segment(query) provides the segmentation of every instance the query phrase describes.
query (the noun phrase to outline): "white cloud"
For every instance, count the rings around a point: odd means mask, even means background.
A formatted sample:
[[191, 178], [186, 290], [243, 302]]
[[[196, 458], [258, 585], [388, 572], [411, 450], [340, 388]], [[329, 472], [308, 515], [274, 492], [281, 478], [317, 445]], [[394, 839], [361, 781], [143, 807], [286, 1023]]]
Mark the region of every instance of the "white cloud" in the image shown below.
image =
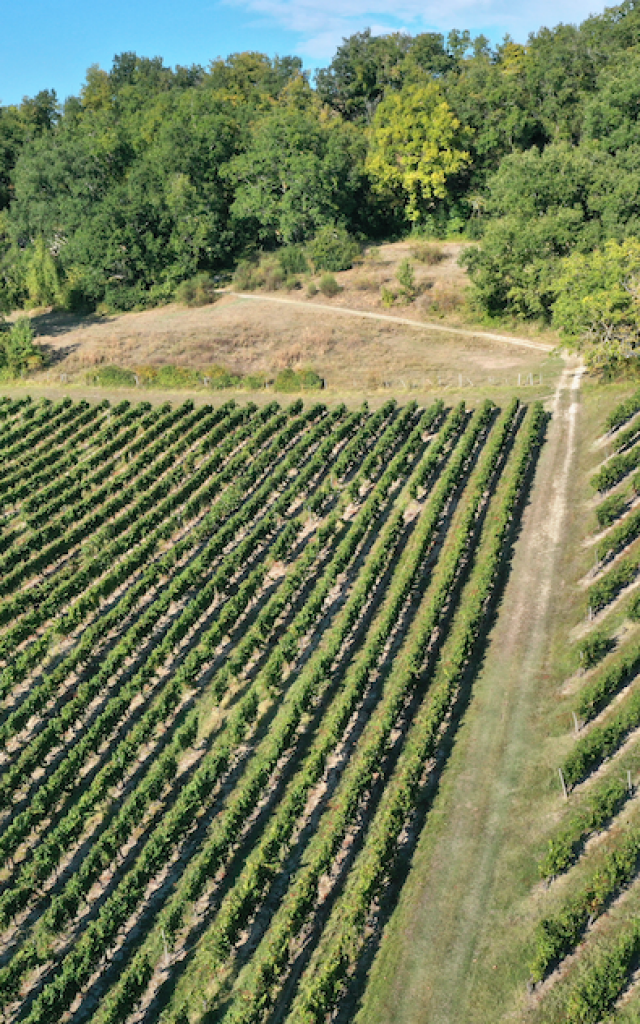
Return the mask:
[[322, 0], [321, 5], [315, 0], [226, 0], [234, 7], [244, 7], [298, 36], [297, 51], [309, 57], [319, 59], [330, 59], [343, 38], [369, 27], [376, 33], [397, 31], [399, 21], [413, 34], [423, 31], [447, 31], [452, 28], [476, 30], [493, 30], [500, 34], [508, 32], [518, 41], [525, 41], [528, 33], [543, 26], [552, 27], [560, 22], [577, 23], [604, 10], [605, 3], [586, 0], [537, 0], [528, 4], [517, 4], [510, 0], [447, 0], [446, 4], [429, 0], [400, 0], [393, 6], [386, 0]]

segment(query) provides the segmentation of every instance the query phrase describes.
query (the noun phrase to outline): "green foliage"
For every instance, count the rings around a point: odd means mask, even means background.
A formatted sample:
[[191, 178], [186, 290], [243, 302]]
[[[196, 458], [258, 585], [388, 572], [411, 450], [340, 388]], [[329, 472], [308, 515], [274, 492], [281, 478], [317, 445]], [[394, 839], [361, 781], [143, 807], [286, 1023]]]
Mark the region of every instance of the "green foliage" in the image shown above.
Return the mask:
[[611, 650], [613, 643], [611, 636], [604, 629], [594, 629], [577, 646], [580, 666], [585, 669], [589, 669], [595, 665]]
[[[596, 678], [580, 690], [576, 706], [576, 712], [583, 721], [587, 721], [595, 717], [611, 700], [613, 696], [631, 682], [640, 669], [640, 649], [635, 648], [630, 651], [625, 652], [612, 663], [606, 670], [599, 673]], [[613, 645], [611, 639], [601, 633], [600, 657], [606, 655]], [[595, 664], [600, 658], [596, 656]]]
[[339, 122], [319, 120], [315, 113], [284, 108], [264, 116], [255, 123], [248, 148], [234, 158], [225, 170], [225, 179], [235, 192], [230, 214], [241, 223], [244, 231], [256, 232], [260, 241], [270, 246], [279, 243], [288, 244], [309, 241], [322, 227], [347, 219], [356, 219], [358, 215], [357, 193], [360, 186], [358, 166], [362, 144], [350, 129]]
[[448, 193], [448, 180], [463, 169], [470, 162], [469, 152], [463, 148], [463, 135], [462, 126], [449, 107], [437, 83], [429, 82], [423, 85], [408, 85], [400, 92], [389, 92], [377, 109], [372, 123], [371, 138], [366, 167], [375, 189], [403, 206], [407, 219], [413, 222], [421, 221], [437, 201], [445, 199]]
[[[594, 267], [587, 304], [578, 302], [572, 268], [562, 261], [640, 237], [638, 98], [640, 91], [640, 37], [634, 5], [627, 2], [581, 24], [543, 28], [521, 44], [508, 38], [496, 46], [467, 32], [374, 35], [368, 28], [343, 40], [329, 66], [316, 71], [314, 89], [299, 57], [245, 52], [214, 60], [206, 71], [200, 66], [168, 68], [160, 57], [146, 58], [129, 51], [115, 56], [111, 70], [90, 66], [80, 94], [61, 105], [48, 89], [14, 107], [0, 107], [0, 213], [0, 306], [61, 305], [74, 310], [139, 308], [171, 300], [180, 284], [233, 267], [237, 260], [263, 248], [280, 257], [261, 286], [292, 288], [306, 271], [303, 247], [336, 224], [353, 238], [395, 237], [410, 223], [434, 237], [465, 233], [482, 243], [466, 257], [477, 291], [476, 303], [487, 314], [551, 319], [555, 303], [557, 323], [573, 343], [593, 352], [593, 366], [627, 365], [635, 344], [635, 306], [621, 293], [636, 288], [632, 275], [610, 280], [614, 267]], [[358, 251], [346, 243], [337, 255], [308, 254], [315, 269], [339, 270], [350, 266]]]
[[29, 304], [34, 307], [55, 305], [60, 301], [61, 287], [59, 274], [55, 259], [45, 244], [44, 240], [41, 235], [36, 240], [29, 257], [25, 278]]
[[635, 509], [626, 516], [623, 521], [610, 532], [599, 544], [597, 550], [598, 558], [602, 560], [608, 557], [613, 557], [633, 542], [640, 534], [640, 509]]
[[341, 290], [340, 286], [333, 275], [330, 273], [324, 273], [320, 279], [318, 288], [322, 294], [327, 297], [335, 297]]
[[637, 358], [640, 341], [640, 241], [628, 239], [621, 243], [609, 239], [603, 247], [587, 254], [575, 252], [561, 262], [555, 286], [556, 298], [553, 308], [553, 321], [567, 339], [583, 352], [589, 365], [598, 368], [618, 368]]
[[601, 762], [615, 752], [630, 732], [640, 724], [640, 694], [631, 691], [610, 719], [604, 724], [600, 725], [596, 723], [585, 736], [578, 739], [569, 755], [565, 758], [562, 767], [566, 783], [571, 786], [583, 780], [598, 767]]
[[280, 265], [287, 276], [308, 273], [309, 268], [303, 247], [292, 245], [286, 246], [279, 250], [277, 254]]
[[571, 819], [569, 824], [563, 826], [553, 838], [549, 840], [547, 852], [538, 864], [540, 877], [549, 879], [563, 872], [575, 862], [584, 843], [589, 835], [603, 828], [618, 812], [631, 795], [627, 783], [621, 779], [604, 779], [593, 792], [585, 808]]
[[400, 263], [396, 272], [396, 277], [402, 289], [402, 294], [409, 302], [415, 297], [416, 291], [414, 267], [409, 259], [405, 258]]
[[195, 307], [210, 304], [216, 301], [217, 295], [214, 283], [208, 274], [204, 273], [200, 273], [193, 278], [182, 282], [178, 285], [175, 291], [175, 297], [178, 302], [191, 307]]
[[588, 598], [589, 606], [594, 613], [605, 607], [613, 601], [623, 589], [632, 583], [636, 579], [640, 566], [640, 555], [634, 554], [625, 557], [599, 579], [591, 585], [588, 591]]
[[[579, 892], [567, 901], [557, 913], [542, 920], [536, 930], [536, 952], [531, 965], [531, 976], [534, 982], [541, 981], [552, 967], [566, 956], [576, 945], [583, 934], [588, 922], [601, 914], [608, 901], [623, 887], [630, 882], [635, 873], [640, 855], [640, 833], [630, 830], [603, 858], [599, 867]], [[601, 1020], [599, 1016], [593, 1020]]]
[[39, 369], [43, 364], [43, 352], [34, 345], [34, 335], [30, 320], [25, 315], [17, 319], [14, 324], [0, 332], [0, 367], [5, 366], [10, 376], [15, 377], [23, 374], [27, 371]]
[[397, 298], [396, 293], [385, 285], [382, 285], [380, 291], [380, 296], [382, 304], [384, 308], [391, 308]]
[[360, 252], [360, 247], [343, 226], [335, 224], [327, 224], [316, 234], [307, 247], [307, 252], [316, 270], [325, 270], [335, 272], [350, 269]]
[[630, 396], [618, 405], [607, 418], [607, 428], [610, 432], [616, 430], [634, 416], [640, 409], [640, 391], [636, 391]]
[[636, 966], [640, 952], [640, 925], [632, 921], [604, 950], [600, 950], [595, 960], [583, 969], [573, 986], [566, 1004], [566, 1020], [576, 1024], [598, 1024], [614, 1007]]
[[323, 381], [313, 370], [307, 369], [295, 370], [288, 368], [279, 372], [276, 376], [274, 383], [274, 387], [276, 391], [285, 392], [295, 392], [303, 390], [317, 390], [323, 388]]
[[604, 528], [610, 525], [623, 514], [627, 507], [628, 502], [625, 495], [616, 493], [611, 495], [599, 504], [596, 510], [596, 515], [597, 521], [600, 527]]
[[87, 382], [104, 387], [125, 387], [130, 388], [136, 386], [136, 375], [133, 371], [111, 365], [107, 365], [90, 372], [87, 375]]

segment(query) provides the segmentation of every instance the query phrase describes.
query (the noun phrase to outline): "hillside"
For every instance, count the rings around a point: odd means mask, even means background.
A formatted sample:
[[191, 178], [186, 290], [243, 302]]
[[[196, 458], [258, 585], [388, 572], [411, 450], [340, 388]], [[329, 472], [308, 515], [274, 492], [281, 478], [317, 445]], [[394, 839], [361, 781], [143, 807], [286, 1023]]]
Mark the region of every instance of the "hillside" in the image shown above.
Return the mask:
[[3, 943], [0, 989], [6, 1020], [128, 1020], [187, 1019], [259, 1020], [271, 1015], [321, 1020], [329, 1009], [351, 1003], [350, 980], [376, 933], [374, 906], [392, 895], [388, 877], [410, 850], [419, 808], [438, 773], [478, 670], [545, 427], [541, 406], [420, 407], [387, 402], [377, 413], [311, 405], [137, 407], [2, 400], [3, 579], [0, 612], [3, 867], [0, 897]]
[[[219, 292], [216, 303], [189, 309], [175, 304], [136, 313], [81, 317], [44, 310], [31, 313], [36, 343], [46, 353], [48, 366], [15, 385], [55, 396], [59, 387], [90, 397], [117, 396], [102, 377], [105, 367], [115, 366], [135, 372], [145, 396], [161, 400], [165, 396], [146, 379], [161, 366], [174, 365], [209, 377], [215, 391], [216, 368], [267, 383], [283, 370], [311, 368], [324, 380], [325, 400], [384, 401], [385, 394], [410, 394], [425, 402], [445, 388], [474, 394], [493, 389], [536, 386], [538, 394], [550, 394], [562, 362], [551, 351], [557, 340], [553, 333], [522, 328], [516, 333], [471, 323], [463, 308], [469, 278], [458, 264], [459, 242], [432, 246], [441, 256], [434, 266], [413, 258], [414, 244], [400, 241], [377, 248], [350, 270], [334, 274], [342, 291], [330, 299], [319, 293], [311, 298], [304, 290], [254, 291], [243, 296]], [[398, 267], [408, 257], [415, 268], [415, 299], [385, 308], [380, 299], [381, 285], [397, 286]], [[202, 380], [184, 382], [184, 389], [196, 400], [206, 400], [212, 389]], [[249, 391], [251, 399], [260, 400], [260, 384]], [[448, 297], [446, 312], [437, 307], [438, 298]], [[123, 394], [135, 399], [136, 388]]]

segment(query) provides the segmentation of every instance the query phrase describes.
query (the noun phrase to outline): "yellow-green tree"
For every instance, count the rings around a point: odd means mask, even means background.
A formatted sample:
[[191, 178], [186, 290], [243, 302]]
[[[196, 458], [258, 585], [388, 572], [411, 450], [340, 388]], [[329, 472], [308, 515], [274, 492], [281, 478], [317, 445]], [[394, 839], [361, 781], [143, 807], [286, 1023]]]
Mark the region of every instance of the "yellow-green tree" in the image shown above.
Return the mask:
[[407, 218], [416, 223], [434, 207], [437, 201], [445, 199], [448, 193], [447, 184], [450, 178], [468, 165], [471, 157], [462, 144], [462, 126], [445, 100], [436, 82], [406, 85], [400, 92], [390, 92], [379, 105], [372, 122], [366, 168], [376, 191], [392, 196], [404, 203]]
[[553, 307], [553, 322], [561, 331], [569, 345], [583, 352], [588, 365], [593, 368], [609, 370], [631, 365], [636, 370], [640, 348], [640, 240], [628, 238], [619, 243], [612, 239], [605, 242], [603, 247], [588, 253], [575, 252], [561, 261], [555, 279], [556, 300]]

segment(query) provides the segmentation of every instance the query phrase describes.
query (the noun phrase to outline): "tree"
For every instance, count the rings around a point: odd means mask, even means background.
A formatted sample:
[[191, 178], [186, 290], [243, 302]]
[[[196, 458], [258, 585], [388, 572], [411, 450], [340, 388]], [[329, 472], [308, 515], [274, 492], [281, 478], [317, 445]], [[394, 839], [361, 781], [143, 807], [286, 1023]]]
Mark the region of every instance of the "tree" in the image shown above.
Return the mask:
[[329, 68], [317, 71], [315, 80], [319, 98], [349, 120], [371, 119], [379, 102], [390, 84], [400, 84], [400, 66], [412, 44], [411, 37], [401, 32], [375, 37], [368, 28], [344, 39]]
[[575, 252], [561, 262], [554, 284], [555, 301], [553, 307], [553, 321], [571, 345], [583, 352], [589, 365], [593, 367], [611, 369], [624, 365], [640, 356], [640, 240], [628, 239], [620, 243], [610, 239], [600, 248], [586, 254]]
[[8, 368], [11, 375], [16, 376], [29, 367], [35, 368], [42, 364], [42, 355], [34, 344], [34, 336], [29, 317], [22, 316], [7, 330], [0, 334], [0, 359]]
[[361, 185], [358, 146], [361, 137], [355, 135], [350, 125], [344, 125], [338, 120], [321, 120], [314, 113], [281, 107], [256, 122], [247, 150], [231, 161], [225, 171], [225, 177], [235, 192], [231, 212], [245, 232], [264, 244], [304, 242], [313, 237], [321, 226], [353, 218], [358, 204], [357, 193]]
[[417, 222], [433, 209], [437, 201], [447, 197], [449, 179], [466, 167], [470, 159], [468, 151], [462, 148], [463, 129], [444, 98], [438, 84], [433, 81], [420, 85], [409, 85], [397, 93], [390, 93], [378, 107], [372, 126], [366, 168], [376, 190], [391, 197], [403, 206], [409, 221]]
[[25, 283], [28, 294], [28, 301], [31, 306], [52, 306], [60, 301], [61, 283], [57, 265], [53, 255], [46, 245], [43, 236], [38, 236], [30, 252], [25, 277]]
[[625, 54], [625, 60], [603, 71], [598, 79], [598, 90], [585, 106], [582, 130], [583, 138], [596, 140], [611, 153], [616, 153], [638, 142], [638, 125], [640, 118], [640, 47]]
[[575, 250], [586, 252], [602, 243], [604, 237], [603, 212], [607, 212], [605, 184], [617, 177], [613, 160], [591, 144], [576, 148], [565, 142], [548, 146], [541, 154], [535, 149], [505, 157], [497, 173], [489, 180], [485, 208], [488, 217], [480, 248], [467, 250], [463, 258], [468, 267], [481, 305], [492, 315], [508, 314], [549, 319], [554, 298], [554, 283], [559, 261]]
[[248, 107], [254, 110], [257, 108], [270, 109], [273, 100], [277, 100], [292, 81], [303, 76], [301, 58], [294, 56], [276, 57], [272, 59], [261, 53], [250, 51], [232, 54], [225, 59], [218, 59], [212, 62], [203, 82], [207, 87], [222, 93], [236, 105]]

